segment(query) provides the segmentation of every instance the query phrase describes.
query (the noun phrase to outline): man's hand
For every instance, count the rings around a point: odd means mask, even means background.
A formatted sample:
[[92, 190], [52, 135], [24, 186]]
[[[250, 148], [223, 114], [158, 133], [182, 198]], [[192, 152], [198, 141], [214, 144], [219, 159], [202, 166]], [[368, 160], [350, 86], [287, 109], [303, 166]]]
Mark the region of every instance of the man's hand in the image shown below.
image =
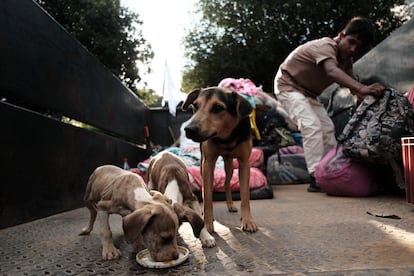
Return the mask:
[[385, 88], [381, 83], [373, 83], [375, 84], [367, 85], [362, 85], [360, 89], [358, 89], [357, 93], [364, 97], [368, 95], [372, 95], [376, 97], [378, 97], [382, 95]]
[[367, 86], [362, 84], [349, 75], [340, 68], [338, 66], [337, 62], [332, 59], [328, 59], [323, 62], [323, 66], [327, 75], [340, 85], [348, 88], [356, 94], [357, 94], [358, 99], [363, 99], [368, 95], [372, 95], [376, 97], [381, 96], [385, 87], [379, 83], [375, 83]]

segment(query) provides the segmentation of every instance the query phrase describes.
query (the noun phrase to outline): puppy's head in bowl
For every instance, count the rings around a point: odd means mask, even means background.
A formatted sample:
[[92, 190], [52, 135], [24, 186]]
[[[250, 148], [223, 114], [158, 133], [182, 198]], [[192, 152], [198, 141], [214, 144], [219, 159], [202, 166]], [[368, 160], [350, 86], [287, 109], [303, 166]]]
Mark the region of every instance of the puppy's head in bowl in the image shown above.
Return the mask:
[[158, 204], [149, 204], [136, 210], [123, 218], [123, 228], [127, 242], [133, 245], [135, 250], [139, 250], [144, 247], [147, 248], [150, 253], [152, 260], [158, 262], [163, 262], [175, 260], [179, 257], [179, 253], [177, 243], [177, 237], [179, 221], [172, 206], [164, 199], [157, 194], [153, 196], [158, 198]]

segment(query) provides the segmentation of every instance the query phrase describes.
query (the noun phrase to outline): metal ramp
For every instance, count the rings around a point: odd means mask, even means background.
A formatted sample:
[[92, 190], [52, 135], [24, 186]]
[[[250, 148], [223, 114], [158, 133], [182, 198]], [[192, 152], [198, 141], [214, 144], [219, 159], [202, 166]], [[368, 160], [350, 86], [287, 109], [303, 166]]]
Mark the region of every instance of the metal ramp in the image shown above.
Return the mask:
[[[120, 247], [123, 254], [122, 259], [111, 261], [102, 261], [98, 224], [89, 237], [77, 235], [88, 219], [88, 212], [86, 208], [82, 208], [12, 227], [0, 230], [0, 275], [203, 275], [245, 275], [253, 273], [257, 275], [414, 275], [414, 208], [406, 203], [404, 196], [400, 195], [394, 196], [388, 195], [365, 198], [332, 197], [322, 193], [306, 193], [306, 185], [287, 185], [274, 187], [275, 199], [251, 200], [252, 212], [259, 226], [259, 231], [255, 233], [244, 233], [239, 230], [239, 213], [228, 213], [224, 202], [214, 202], [217, 248], [202, 248], [199, 240], [195, 239], [188, 224], [183, 224], [180, 230], [179, 244], [190, 249], [190, 258], [179, 266], [168, 269], [150, 269], [142, 267], [136, 262], [132, 249], [124, 240], [119, 216], [112, 216], [111, 222], [115, 244]], [[393, 219], [377, 217], [367, 214], [368, 211], [374, 214], [395, 214], [402, 219]]]

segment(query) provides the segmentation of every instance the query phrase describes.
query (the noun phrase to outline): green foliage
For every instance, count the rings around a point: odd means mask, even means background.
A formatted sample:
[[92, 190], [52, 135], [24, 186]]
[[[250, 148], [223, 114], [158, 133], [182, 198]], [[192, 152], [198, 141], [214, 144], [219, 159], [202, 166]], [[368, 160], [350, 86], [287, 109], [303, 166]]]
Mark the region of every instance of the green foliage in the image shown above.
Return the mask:
[[377, 28], [377, 44], [381, 41], [404, 22], [406, 14], [399, 15], [392, 13], [391, 8], [404, 4], [403, 0], [329, 1], [297, 0], [293, 1], [283, 0], [240, 0], [236, 1], [224, 0], [199, 0], [197, 13], [201, 16], [197, 24], [187, 34], [185, 40], [186, 56], [191, 62], [184, 72], [182, 84], [183, 90], [188, 92], [194, 88], [216, 85], [224, 78], [228, 77], [239, 78], [249, 78], [257, 85], [262, 85], [265, 91], [273, 91], [273, 80], [279, 65], [294, 48], [307, 41], [324, 36], [334, 37], [341, 31], [349, 19], [357, 15], [366, 16], [374, 22]]
[[156, 92], [152, 89], [138, 89], [137, 88], [136, 93], [138, 96], [147, 106], [152, 107], [160, 107], [162, 104], [162, 97], [156, 94]]
[[140, 73], [146, 73], [150, 71], [149, 63], [154, 55], [150, 46], [143, 37], [140, 27], [143, 24], [138, 15], [121, 6], [119, 0], [35, 0], [58, 22], [71, 34], [76, 38], [109, 69], [124, 82], [124, 84], [132, 90], [136, 92], [136, 85], [141, 80]]

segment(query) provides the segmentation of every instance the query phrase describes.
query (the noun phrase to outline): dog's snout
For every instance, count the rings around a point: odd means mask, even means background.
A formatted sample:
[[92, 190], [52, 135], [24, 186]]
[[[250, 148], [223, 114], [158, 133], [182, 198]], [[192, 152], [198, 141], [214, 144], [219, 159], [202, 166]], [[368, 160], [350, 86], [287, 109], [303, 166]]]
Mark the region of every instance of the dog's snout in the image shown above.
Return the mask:
[[172, 258], [173, 260], [177, 260], [179, 257], [179, 253], [177, 250], [175, 253], [174, 251]]
[[214, 133], [212, 134], [207, 131], [203, 130], [198, 123], [193, 123], [188, 125], [187, 125], [184, 129], [186, 137], [194, 141], [199, 143], [205, 141], [205, 140], [210, 138], [215, 135]]
[[187, 137], [191, 139], [192, 138], [193, 138], [197, 136], [199, 131], [197, 126], [193, 125], [186, 126], [184, 129], [185, 132]]
[[154, 261], [159, 262], [166, 262], [174, 260], [177, 260], [179, 257], [179, 252], [176, 246], [174, 248], [167, 249], [169, 248], [164, 248], [163, 252], [153, 253], [151, 253], [151, 257]]

